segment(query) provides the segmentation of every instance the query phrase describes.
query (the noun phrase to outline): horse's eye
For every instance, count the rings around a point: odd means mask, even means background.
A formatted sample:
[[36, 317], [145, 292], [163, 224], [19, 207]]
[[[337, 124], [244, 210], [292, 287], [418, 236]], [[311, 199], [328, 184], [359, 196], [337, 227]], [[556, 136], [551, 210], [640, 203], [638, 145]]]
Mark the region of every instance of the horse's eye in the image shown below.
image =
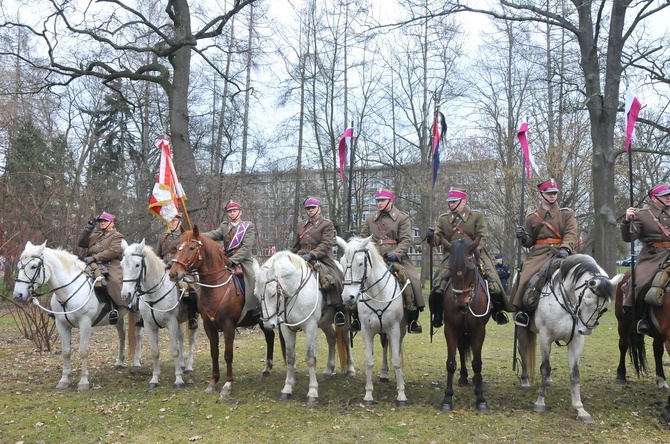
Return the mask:
[[135, 267], [138, 268], [140, 267], [140, 264], [136, 264]]

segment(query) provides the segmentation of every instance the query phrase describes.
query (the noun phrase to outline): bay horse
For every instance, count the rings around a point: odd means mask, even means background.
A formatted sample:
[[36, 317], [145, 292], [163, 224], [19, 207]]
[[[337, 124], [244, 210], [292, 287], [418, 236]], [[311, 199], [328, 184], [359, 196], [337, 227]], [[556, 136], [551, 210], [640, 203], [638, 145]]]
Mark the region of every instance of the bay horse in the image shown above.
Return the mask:
[[553, 342], [563, 341], [567, 347], [572, 407], [577, 411], [578, 419], [586, 423], [594, 423], [593, 417], [584, 409], [581, 399], [579, 362], [587, 336], [591, 334], [598, 325], [601, 317], [606, 311], [614, 295], [614, 287], [621, 277], [617, 276], [611, 281], [607, 274], [592, 257], [582, 254], [574, 254], [562, 260], [557, 270], [552, 273], [551, 277], [543, 286], [537, 307], [532, 317], [531, 325], [527, 328], [517, 326], [522, 368], [522, 385], [530, 387], [528, 379], [535, 371], [535, 351], [537, 336], [539, 335], [541, 357], [541, 383], [533, 410], [537, 413], [543, 413], [546, 409], [545, 399], [548, 387], [552, 385], [550, 357]]
[[403, 407], [407, 405], [402, 364], [403, 341], [407, 328], [407, 321], [403, 306], [402, 288], [388, 265], [388, 268], [372, 241], [372, 237], [362, 238], [353, 237], [347, 242], [337, 236], [338, 245], [345, 251], [341, 261], [345, 264], [342, 301], [349, 307], [357, 306], [361, 329], [361, 334], [365, 348], [365, 359], [366, 381], [363, 405], [374, 405], [372, 375], [374, 360], [374, 337], [380, 334], [383, 351], [381, 381], [388, 381], [388, 367], [387, 358], [389, 345], [391, 350], [391, 364], [395, 371], [397, 387], [396, 406]]
[[198, 302], [198, 309], [203, 319], [203, 325], [210, 343], [210, 352], [212, 364], [212, 372], [206, 393], [211, 393], [217, 390], [217, 385], [220, 378], [219, 361], [219, 331], [224, 335], [224, 358], [226, 365], [226, 380], [219, 395], [224, 396], [232, 394], [233, 371], [232, 367], [236, 327], [251, 327], [259, 324], [264, 334], [266, 343], [266, 365], [262, 375], [267, 376], [273, 365], [274, 331], [264, 328], [260, 319], [260, 306], [257, 299], [246, 300], [245, 295], [229, 267], [230, 262], [219, 243], [203, 235], [196, 224], [192, 230], [182, 233], [177, 253], [173, 258], [169, 274], [173, 281], [184, 280], [199, 286], [201, 290]]
[[476, 249], [481, 241], [478, 236], [474, 241], [463, 239], [455, 241], [451, 244], [445, 240], [442, 244], [449, 253], [448, 264], [450, 272], [450, 279], [444, 291], [442, 308], [444, 324], [444, 334], [447, 346], [447, 381], [441, 408], [443, 412], [453, 411], [453, 380], [457, 365], [455, 352], [459, 353], [462, 367], [459, 385], [467, 385], [467, 371], [464, 364], [468, 357], [472, 357], [473, 382], [477, 410], [485, 412], [488, 408], [484, 395], [481, 354], [486, 334], [486, 325], [490, 319], [491, 301], [487, 284], [477, 268]]
[[[635, 320], [633, 312], [624, 312], [623, 305], [624, 293], [623, 288], [625, 284], [629, 282], [631, 272], [629, 270], [624, 274], [622, 280], [616, 285], [615, 310], [615, 314], [618, 322], [619, 348], [620, 356], [617, 371], [616, 383], [627, 383], [626, 360], [626, 353], [630, 350], [632, 360], [638, 362], [636, 369], [638, 375], [646, 369], [646, 353], [644, 341], [644, 335], [637, 334], [636, 329]], [[656, 383], [659, 390], [670, 391], [663, 368], [663, 361], [664, 345], [667, 345], [661, 333], [658, 329], [652, 329], [650, 335], [653, 340], [653, 349], [655, 365], [656, 379]], [[629, 348], [631, 341], [635, 341], [637, 345], [633, 348]]]
[[257, 274], [254, 294], [259, 300], [262, 312], [262, 318], [265, 328], [272, 329], [279, 326], [285, 347], [286, 375], [285, 384], [279, 397], [283, 400], [291, 398], [295, 381], [296, 365], [296, 356], [295, 351], [297, 331], [304, 330], [306, 338], [306, 359], [309, 375], [308, 403], [312, 404], [318, 402], [318, 382], [316, 377], [317, 345], [317, 335], [319, 327], [325, 333], [329, 351], [324, 375], [331, 376], [335, 371], [335, 349], [337, 343], [340, 356], [341, 370], [347, 369], [350, 376], [354, 375], [355, 371], [350, 349], [349, 337], [341, 327], [333, 329], [335, 309], [331, 307], [324, 307], [324, 299], [319, 288], [318, 276], [306, 261], [299, 256], [288, 251], [280, 251], [271, 256], [261, 267]]
[[[55, 388], [61, 389], [69, 387], [72, 370], [71, 351], [72, 328], [79, 328], [79, 354], [81, 361], [81, 374], [77, 389], [81, 391], [90, 389], [88, 364], [89, 348], [92, 327], [110, 325], [108, 316], [112, 307], [108, 300], [102, 302], [96, 297], [93, 276], [87, 272], [85, 263], [68, 251], [46, 247], [46, 241], [40, 245], [33, 245], [29, 240], [20, 256], [18, 264], [18, 273], [13, 293], [14, 299], [21, 302], [31, 300], [44, 311], [53, 314], [61, 340], [63, 361], [62, 377]], [[118, 307], [119, 318], [115, 325], [119, 341], [119, 351], [114, 367], [118, 369], [123, 368], [125, 357], [125, 336], [124, 321], [127, 311], [127, 307]], [[137, 339], [133, 367], [140, 367], [141, 345], [141, 328], [136, 327]], [[50, 309], [41, 306], [37, 298], [49, 292], [53, 292], [51, 299]], [[49, 290], [40, 294], [41, 285], [46, 285]]]
[[159, 386], [160, 368], [159, 329], [167, 328], [170, 344], [170, 352], [173, 360], [175, 371], [174, 387], [180, 389], [186, 386], [182, 375], [192, 373], [195, 347], [196, 330], [189, 330], [189, 352], [186, 360], [184, 354], [184, 334], [180, 326], [188, 321], [187, 307], [182, 301], [183, 290], [169, 279], [165, 264], [161, 258], [156, 255], [151, 247], [145, 245], [145, 241], [129, 245], [123, 240], [124, 254], [121, 264], [123, 275], [122, 295], [127, 299], [133, 301], [133, 306], [138, 307], [143, 318], [149, 341], [153, 363], [153, 371], [149, 386], [150, 390]]

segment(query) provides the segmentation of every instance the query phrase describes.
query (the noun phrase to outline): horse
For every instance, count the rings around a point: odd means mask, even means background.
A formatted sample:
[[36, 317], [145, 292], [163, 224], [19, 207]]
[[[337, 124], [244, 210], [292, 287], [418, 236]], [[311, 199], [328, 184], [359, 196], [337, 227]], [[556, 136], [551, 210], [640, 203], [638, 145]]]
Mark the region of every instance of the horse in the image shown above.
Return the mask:
[[[632, 350], [631, 357], [633, 361], [637, 360], [638, 364], [636, 367], [638, 374], [646, 369], [646, 357], [644, 339], [644, 335], [636, 334], [636, 326], [634, 322], [634, 316], [633, 312], [625, 312], [623, 308], [624, 291], [623, 288], [630, 278], [630, 271], [627, 271], [623, 276], [622, 280], [616, 285], [615, 309], [615, 313], [618, 323], [619, 345], [620, 358], [617, 373], [616, 382], [622, 384], [627, 383], [626, 368], [626, 355], [629, 350], [631, 341], [636, 341], [636, 346]], [[653, 348], [656, 376], [656, 384], [659, 390], [670, 391], [664, 372], [663, 365], [663, 360], [664, 346], [670, 347], [658, 329], [653, 329], [650, 334], [653, 340]]]
[[456, 356], [457, 350], [461, 360], [461, 375], [458, 385], [467, 385], [468, 379], [465, 362], [468, 357], [472, 357], [473, 380], [477, 411], [486, 411], [488, 407], [484, 394], [481, 355], [486, 333], [486, 325], [490, 318], [491, 300], [486, 282], [477, 269], [476, 249], [481, 241], [478, 236], [474, 241], [467, 239], [457, 240], [453, 244], [443, 241], [445, 249], [449, 252], [448, 265], [450, 272], [450, 278], [442, 297], [442, 308], [444, 324], [444, 332], [447, 348], [447, 358], [446, 362], [447, 374], [445, 393], [441, 406], [443, 412], [453, 411], [453, 380], [457, 365]]
[[[46, 241], [40, 245], [33, 245], [29, 240], [20, 256], [18, 264], [18, 273], [13, 293], [14, 300], [26, 302], [30, 299], [43, 310], [54, 316], [57, 330], [61, 338], [63, 361], [62, 377], [55, 388], [62, 389], [69, 387], [72, 370], [71, 353], [72, 328], [79, 328], [80, 332], [79, 354], [81, 361], [81, 375], [78, 385], [78, 391], [90, 389], [88, 364], [89, 346], [92, 327], [110, 325], [108, 315], [112, 308], [109, 301], [100, 302], [94, 292], [94, 278], [86, 272], [86, 265], [73, 254], [64, 250], [47, 248]], [[115, 325], [119, 340], [119, 352], [114, 366], [117, 370], [123, 367], [125, 358], [125, 340], [124, 319], [127, 312], [126, 307], [118, 307], [119, 319]], [[42, 307], [37, 298], [47, 293], [40, 293], [39, 288], [45, 284], [53, 294], [51, 300], [51, 309]], [[141, 328], [136, 327], [137, 339], [133, 367], [140, 367], [141, 345]]]
[[[219, 332], [223, 332], [224, 340], [224, 357], [226, 365], [226, 381], [221, 390], [220, 396], [232, 395], [233, 372], [232, 367], [236, 327], [251, 327], [259, 324], [264, 334], [266, 343], [266, 365], [262, 375], [268, 376], [273, 365], [274, 331], [264, 328], [260, 319], [261, 310], [257, 299], [246, 300], [244, 293], [229, 267], [230, 261], [224, 253], [220, 244], [202, 234], [196, 224], [192, 230], [182, 233], [177, 253], [173, 258], [169, 274], [172, 281], [185, 280], [201, 287], [198, 303], [198, 309], [203, 319], [203, 325], [210, 343], [210, 352], [212, 364], [212, 373], [205, 393], [212, 393], [217, 390], [217, 385], [220, 378], [219, 361]], [[256, 269], [259, 264], [254, 260]], [[198, 278], [193, 277], [197, 274]]]
[[163, 260], [156, 255], [151, 247], [145, 245], [145, 241], [129, 245], [123, 240], [124, 254], [121, 264], [123, 275], [122, 295], [129, 300], [133, 299], [133, 306], [138, 307], [143, 318], [149, 341], [153, 360], [153, 373], [149, 385], [150, 390], [159, 386], [160, 368], [158, 334], [159, 329], [167, 328], [170, 341], [170, 352], [174, 361], [175, 373], [174, 387], [180, 389], [186, 386], [183, 380], [183, 373], [189, 374], [193, 372], [196, 330], [189, 330], [189, 355], [184, 363], [184, 334], [179, 324], [189, 321], [186, 305], [181, 302], [183, 291], [178, 285], [170, 281]]
[[349, 339], [343, 328], [333, 329], [335, 310], [331, 307], [323, 307], [324, 299], [319, 288], [318, 276], [305, 260], [299, 256], [288, 251], [281, 251], [276, 253], [265, 262], [257, 273], [254, 294], [259, 300], [262, 312], [262, 320], [266, 329], [273, 329], [279, 325], [284, 344], [287, 370], [285, 384], [280, 395], [281, 400], [291, 399], [296, 371], [295, 362], [296, 332], [301, 329], [305, 332], [307, 340], [306, 362], [309, 370], [309, 378], [308, 403], [312, 404], [318, 402], [318, 383], [316, 377], [316, 362], [317, 332], [319, 328], [325, 333], [329, 351], [327, 363], [323, 374], [329, 376], [334, 373], [335, 361], [335, 345], [338, 344], [342, 371], [346, 368], [350, 376], [355, 374], [353, 359], [351, 355]]
[[403, 339], [407, 330], [407, 321], [403, 306], [402, 288], [395, 276], [387, 266], [375, 247], [371, 237], [363, 238], [353, 237], [347, 242], [337, 236], [338, 246], [344, 250], [341, 260], [344, 264], [344, 286], [342, 298], [345, 305], [358, 308], [358, 314], [361, 326], [361, 334], [365, 348], [365, 359], [366, 381], [363, 404], [367, 406], [374, 405], [372, 377], [374, 338], [377, 334], [381, 335], [382, 347], [383, 351], [381, 381], [388, 381], [388, 347], [391, 347], [391, 363], [395, 371], [397, 386], [396, 406], [405, 407], [408, 403], [406, 395], [402, 364]]
[[519, 342], [522, 371], [521, 379], [523, 388], [530, 388], [529, 375], [533, 375], [535, 370], [535, 346], [539, 334], [541, 357], [541, 383], [533, 410], [538, 413], [543, 413], [546, 409], [545, 399], [548, 386], [552, 386], [550, 358], [552, 342], [564, 341], [568, 349], [568, 361], [572, 400], [572, 407], [577, 411], [578, 419], [586, 423], [594, 423], [593, 417], [584, 409], [581, 399], [579, 362], [583, 349], [586, 336], [590, 335], [597, 326], [601, 317], [606, 311], [614, 296], [614, 287], [622, 277], [618, 276], [610, 280], [607, 274], [592, 257], [582, 254], [575, 254], [564, 259], [543, 286], [537, 307], [532, 318], [531, 325], [527, 328], [516, 326]]

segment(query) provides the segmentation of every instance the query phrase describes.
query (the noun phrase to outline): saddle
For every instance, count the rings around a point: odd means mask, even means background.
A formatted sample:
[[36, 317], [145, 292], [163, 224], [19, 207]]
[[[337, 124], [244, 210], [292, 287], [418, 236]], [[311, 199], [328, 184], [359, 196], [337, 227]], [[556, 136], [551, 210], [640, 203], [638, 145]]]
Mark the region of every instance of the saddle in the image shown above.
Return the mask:
[[644, 298], [646, 303], [650, 305], [662, 306], [664, 302], [665, 293], [670, 291], [670, 264], [664, 263], [660, 271], [653, 278], [651, 285]]
[[318, 274], [319, 278], [319, 289], [324, 292], [329, 291], [334, 285], [334, 279], [331, 275], [327, 267], [317, 260], [308, 261], [309, 266]]
[[553, 256], [540, 270], [531, 277], [527, 285], [523, 298], [524, 309], [529, 312], [533, 312], [537, 307], [541, 296], [541, 292], [546, 282], [550, 279], [554, 272], [560, 268], [561, 260], [557, 260]]
[[403, 309], [409, 309], [413, 304], [413, 292], [412, 285], [405, 269], [400, 264], [396, 262], [392, 262], [390, 268], [392, 272], [398, 281], [400, 287], [404, 288], [403, 293]]

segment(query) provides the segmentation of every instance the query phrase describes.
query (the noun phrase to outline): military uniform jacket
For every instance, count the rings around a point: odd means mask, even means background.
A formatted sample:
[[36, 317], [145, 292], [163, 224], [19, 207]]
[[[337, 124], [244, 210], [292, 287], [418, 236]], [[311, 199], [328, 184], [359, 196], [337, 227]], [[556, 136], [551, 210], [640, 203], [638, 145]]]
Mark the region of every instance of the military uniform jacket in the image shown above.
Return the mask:
[[255, 274], [253, 268], [253, 257], [251, 253], [253, 244], [255, 239], [255, 228], [253, 223], [249, 222], [244, 235], [238, 247], [229, 252], [229, 246], [239, 227], [243, 222], [237, 225], [233, 225], [230, 221], [226, 219], [220, 225], [217, 229], [203, 234], [213, 240], [222, 242], [224, 251], [226, 255], [232, 263], [241, 265], [243, 269], [245, 285], [245, 296], [249, 298], [253, 297], [253, 292], [255, 284]]
[[[483, 212], [476, 210], [471, 210], [466, 204], [461, 213], [455, 213], [451, 212], [442, 214], [438, 219], [434, 240], [434, 246], [441, 246], [440, 240], [444, 239], [451, 243], [457, 240], [468, 239], [473, 240], [477, 237], [481, 238], [478, 248], [479, 251], [486, 250], [486, 246], [489, 234], [486, 221]], [[441, 263], [446, 266], [449, 256], [446, 251]]]
[[126, 306], [127, 302], [122, 299], [121, 295], [122, 279], [123, 279], [120, 261], [123, 255], [123, 249], [122, 245], [123, 235], [114, 229], [108, 232], [103, 232], [99, 230], [93, 230], [84, 229], [78, 240], [78, 246], [85, 249], [81, 257], [93, 256], [96, 262], [102, 264], [107, 268], [108, 274], [106, 277], [108, 294], [118, 306]]
[[[525, 218], [525, 230], [528, 235], [523, 245], [530, 250], [523, 263], [521, 272], [516, 287], [516, 291], [513, 296], [513, 305], [520, 308], [523, 306], [522, 301], [526, 286], [531, 277], [541, 269], [551, 258], [557, 249], [566, 248], [572, 252], [575, 248], [578, 236], [578, 229], [573, 210], [566, 208], [561, 208], [555, 203], [549, 210], [545, 210], [541, 205], [534, 211], [527, 214]], [[556, 234], [560, 234], [560, 239]]]
[[335, 291], [340, 296], [343, 290], [343, 277], [342, 273], [332, 257], [332, 250], [335, 240], [335, 235], [334, 226], [331, 220], [325, 218], [319, 214], [314, 220], [307, 219], [299, 222], [296, 232], [296, 240], [291, 250], [295, 254], [302, 255], [308, 253], [313, 254], [317, 260], [327, 267], [334, 280]]
[[394, 207], [388, 212], [382, 212], [378, 211], [367, 218], [364, 223], [361, 229], [361, 237], [366, 237], [371, 236], [380, 254], [392, 252], [397, 256], [410, 279], [418, 308], [425, 306], [421, 290], [420, 279], [413, 263], [407, 253], [412, 245], [412, 230], [410, 216]]
[[169, 233], [165, 233], [160, 239], [157, 245], [156, 252], [159, 257], [163, 259], [164, 262], [169, 263], [174, 255], [176, 254], [179, 245], [179, 241], [181, 236], [181, 232], [171, 232]]
[[[625, 242], [630, 242], [636, 238], [640, 240], [643, 246], [635, 264], [636, 296], [642, 292], [646, 292], [659, 268], [670, 256], [670, 210], [666, 209], [662, 210], [652, 205], [636, 211], [633, 218], [633, 225], [634, 233], [631, 233], [629, 220], [622, 222], [620, 226], [622, 238]], [[669, 246], [660, 246], [661, 242]]]

